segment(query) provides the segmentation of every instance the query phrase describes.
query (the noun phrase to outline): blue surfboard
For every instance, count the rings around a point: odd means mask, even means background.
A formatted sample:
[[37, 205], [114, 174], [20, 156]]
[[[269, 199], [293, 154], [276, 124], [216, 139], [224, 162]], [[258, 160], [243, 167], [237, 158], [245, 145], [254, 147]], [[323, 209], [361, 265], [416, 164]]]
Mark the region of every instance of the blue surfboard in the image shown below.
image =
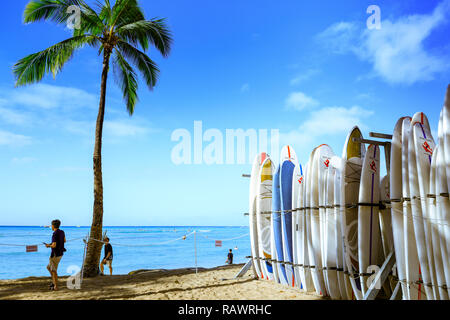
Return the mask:
[[283, 254], [285, 265], [285, 271], [287, 282], [289, 286], [295, 286], [295, 275], [293, 267], [293, 254], [292, 231], [292, 187], [293, 175], [295, 166], [293, 162], [287, 160], [282, 163], [280, 173], [280, 179], [281, 211], [282, 236], [283, 238]]
[[278, 166], [274, 174], [273, 178], [272, 201], [272, 220], [273, 232], [275, 247], [275, 255], [271, 258], [276, 261], [273, 267], [278, 269], [278, 275], [279, 277], [278, 282], [285, 284], [288, 284], [284, 264], [280, 263], [284, 261], [283, 243], [282, 234], [281, 207], [280, 184], [280, 166]]

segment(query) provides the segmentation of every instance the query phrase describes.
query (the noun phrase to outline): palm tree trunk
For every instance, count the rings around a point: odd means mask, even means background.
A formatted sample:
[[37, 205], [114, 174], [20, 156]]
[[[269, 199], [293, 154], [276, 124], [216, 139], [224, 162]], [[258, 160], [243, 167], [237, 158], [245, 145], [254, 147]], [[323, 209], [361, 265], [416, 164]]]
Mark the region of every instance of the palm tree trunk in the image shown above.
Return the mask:
[[99, 265], [102, 247], [102, 243], [94, 240], [102, 240], [103, 212], [103, 193], [102, 170], [102, 140], [103, 128], [105, 109], [107, 81], [109, 68], [109, 62], [111, 54], [111, 50], [105, 47], [104, 52], [103, 69], [101, 81], [101, 89], [99, 109], [96, 125], [95, 142], [93, 158], [94, 184], [94, 194], [93, 217], [90, 233], [90, 238], [88, 242], [86, 257], [84, 263], [83, 275], [86, 277], [93, 277], [98, 275], [99, 271]]

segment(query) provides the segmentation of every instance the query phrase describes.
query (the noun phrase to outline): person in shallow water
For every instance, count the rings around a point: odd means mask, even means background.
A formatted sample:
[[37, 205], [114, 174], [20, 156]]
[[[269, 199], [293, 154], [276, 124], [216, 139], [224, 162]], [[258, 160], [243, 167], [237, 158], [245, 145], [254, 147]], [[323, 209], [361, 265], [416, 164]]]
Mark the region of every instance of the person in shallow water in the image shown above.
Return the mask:
[[229, 249], [229, 253], [228, 254], [226, 263], [231, 264], [229, 265], [233, 264], [233, 256], [232, 249]]
[[52, 230], [54, 231], [52, 236], [52, 240], [51, 244], [44, 243], [47, 248], [51, 248], [51, 254], [47, 268], [52, 278], [52, 282], [50, 285], [50, 290], [58, 291], [58, 276], [57, 272], [58, 266], [65, 251], [64, 244], [66, 240], [64, 231], [60, 230], [61, 220], [53, 220], [51, 226]]
[[104, 247], [104, 252], [105, 256], [102, 261], [100, 265], [101, 273], [101, 275], [104, 275], [104, 265], [107, 263], [110, 271], [110, 275], [112, 275], [113, 270], [112, 268], [113, 254], [113, 250], [111, 244], [109, 243], [109, 239], [110, 238], [106, 237], [104, 239], [105, 244]]

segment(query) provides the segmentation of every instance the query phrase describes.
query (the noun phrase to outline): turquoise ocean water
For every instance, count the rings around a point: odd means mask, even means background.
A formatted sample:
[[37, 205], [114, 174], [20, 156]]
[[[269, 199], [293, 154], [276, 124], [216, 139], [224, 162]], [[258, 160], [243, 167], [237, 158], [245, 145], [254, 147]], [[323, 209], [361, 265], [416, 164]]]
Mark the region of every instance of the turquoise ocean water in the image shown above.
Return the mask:
[[[251, 253], [248, 227], [204, 227], [184, 226], [182, 227], [104, 227], [113, 246], [114, 254], [113, 268], [115, 274], [126, 274], [131, 271], [141, 269], [173, 269], [195, 266], [195, 242], [197, 246], [197, 267], [213, 267], [225, 264], [227, 254], [229, 249], [233, 249], [235, 263], [243, 263]], [[41, 227], [0, 227], [0, 279], [13, 279], [34, 276], [49, 276], [46, 267], [51, 250], [42, 245], [38, 247], [38, 252], [27, 253], [25, 245], [34, 245], [51, 242], [52, 229]], [[66, 234], [66, 252], [60, 264], [58, 272], [61, 276], [73, 274], [70, 270], [71, 265], [81, 267], [83, 258], [84, 244], [82, 238], [89, 233], [89, 227], [62, 227]], [[176, 240], [196, 230], [196, 240], [193, 233], [184, 240]], [[215, 247], [215, 240], [222, 240], [222, 247]]]

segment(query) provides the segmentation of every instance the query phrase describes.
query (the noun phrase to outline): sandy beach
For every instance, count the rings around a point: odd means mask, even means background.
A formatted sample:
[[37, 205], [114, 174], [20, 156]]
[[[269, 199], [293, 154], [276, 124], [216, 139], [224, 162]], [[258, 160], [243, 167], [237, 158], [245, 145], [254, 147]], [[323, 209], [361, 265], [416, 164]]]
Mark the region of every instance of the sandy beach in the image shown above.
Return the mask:
[[6, 280], [0, 281], [0, 300], [7, 300], [153, 300], [247, 300], [251, 299], [258, 300], [316, 300], [325, 299], [314, 293], [303, 293], [296, 289], [290, 288], [269, 281], [255, 280], [251, 269], [244, 277], [237, 279], [233, 279], [237, 272], [241, 269], [242, 265], [235, 265], [231, 266], [223, 266], [210, 269], [199, 269], [197, 274], [193, 268], [170, 270], [140, 270], [132, 272], [126, 275], [101, 276], [94, 278], [84, 279], [81, 290], [71, 290], [66, 287], [67, 276], [59, 279], [60, 290], [56, 292], [47, 289], [51, 279], [47, 277], [33, 277], [15, 280]]

